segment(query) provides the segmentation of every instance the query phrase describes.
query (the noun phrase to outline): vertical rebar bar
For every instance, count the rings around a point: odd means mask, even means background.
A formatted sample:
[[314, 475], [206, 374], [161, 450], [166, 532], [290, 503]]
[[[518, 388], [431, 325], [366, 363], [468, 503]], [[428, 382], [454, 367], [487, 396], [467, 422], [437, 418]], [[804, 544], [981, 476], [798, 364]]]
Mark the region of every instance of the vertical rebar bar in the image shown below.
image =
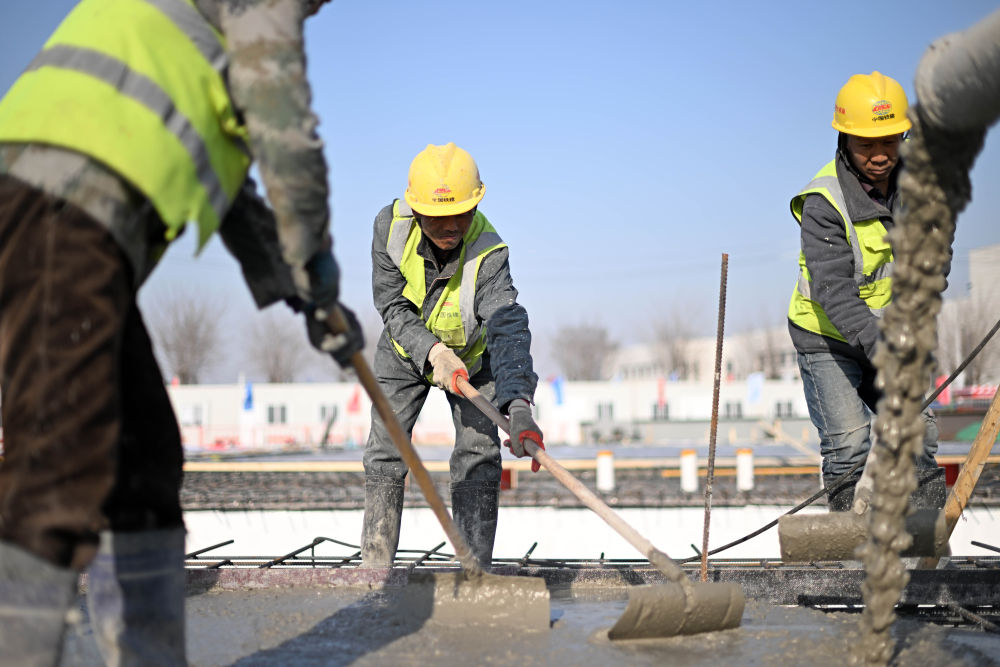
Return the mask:
[[707, 562], [710, 527], [710, 517], [713, 485], [719, 398], [721, 377], [722, 350], [724, 331], [728, 254], [723, 252], [722, 256], [716, 349], [712, 409], [707, 470], [705, 490], [705, 505], [700, 578], [702, 582], [707, 581]]

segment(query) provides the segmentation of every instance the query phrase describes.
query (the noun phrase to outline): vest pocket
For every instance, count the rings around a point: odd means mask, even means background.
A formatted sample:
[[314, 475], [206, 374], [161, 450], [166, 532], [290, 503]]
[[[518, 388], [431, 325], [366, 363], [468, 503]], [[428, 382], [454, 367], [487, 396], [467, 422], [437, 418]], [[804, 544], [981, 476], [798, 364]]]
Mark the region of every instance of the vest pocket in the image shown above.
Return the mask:
[[439, 318], [434, 327], [434, 334], [443, 343], [449, 347], [459, 349], [465, 347], [465, 329], [462, 325], [462, 317], [454, 318]]

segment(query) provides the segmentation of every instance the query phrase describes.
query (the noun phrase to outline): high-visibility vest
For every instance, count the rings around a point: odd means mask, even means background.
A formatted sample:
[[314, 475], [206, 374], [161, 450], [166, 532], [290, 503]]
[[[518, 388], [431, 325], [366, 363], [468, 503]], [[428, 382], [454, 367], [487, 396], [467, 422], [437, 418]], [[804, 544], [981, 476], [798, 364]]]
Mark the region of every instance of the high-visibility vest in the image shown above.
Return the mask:
[[[819, 171], [810, 183], [790, 201], [791, 212], [801, 226], [803, 206], [807, 195], [814, 193], [822, 195], [833, 206], [843, 219], [846, 237], [853, 253], [854, 263], [854, 280], [860, 296], [873, 314], [879, 317], [892, 298], [891, 283], [893, 256], [890, 244], [886, 237], [887, 232], [880, 219], [851, 220], [847, 212], [846, 200], [837, 177], [835, 161], [831, 161]], [[846, 342], [846, 338], [835, 327], [819, 303], [811, 298], [811, 280], [804, 255], [800, 250], [799, 259], [799, 276], [791, 298], [788, 313], [789, 320], [803, 329], [838, 340]]]
[[190, 0], [82, 0], [66, 17], [0, 103], [0, 142], [31, 142], [58, 146], [85, 154], [109, 167], [149, 199], [173, 238], [188, 221], [198, 223], [200, 248], [218, 227], [246, 176], [251, 160], [245, 141], [247, 134], [232, 105], [223, 74], [227, 61], [224, 38], [205, 20]]
[[[406, 282], [402, 295], [416, 305], [427, 328], [442, 342], [452, 349], [463, 362], [472, 377], [481, 368], [482, 356], [486, 348], [486, 330], [474, 312], [477, 279], [482, 260], [491, 252], [506, 245], [483, 214], [477, 211], [464, 237], [457, 270], [449, 279], [441, 295], [433, 305], [424, 303], [427, 296], [424, 259], [416, 251], [423, 233], [407, 203], [397, 199], [393, 205], [393, 216], [387, 242], [387, 253], [402, 274]], [[410, 355], [393, 339], [396, 351], [406, 358]], [[425, 306], [430, 306], [430, 312], [425, 312]]]

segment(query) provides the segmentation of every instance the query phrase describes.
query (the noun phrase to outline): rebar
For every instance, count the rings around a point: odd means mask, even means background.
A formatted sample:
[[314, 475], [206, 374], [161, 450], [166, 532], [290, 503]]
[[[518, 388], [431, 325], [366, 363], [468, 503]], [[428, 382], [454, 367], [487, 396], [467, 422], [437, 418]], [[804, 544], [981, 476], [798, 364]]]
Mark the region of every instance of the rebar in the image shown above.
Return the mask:
[[722, 254], [715, 363], [709, 446], [705, 492], [705, 505], [700, 578], [702, 582], [707, 582], [707, 566], [708, 546], [710, 530], [710, 519], [712, 499], [718, 418], [718, 409], [721, 378], [722, 349], [723, 345], [728, 261], [728, 253]]

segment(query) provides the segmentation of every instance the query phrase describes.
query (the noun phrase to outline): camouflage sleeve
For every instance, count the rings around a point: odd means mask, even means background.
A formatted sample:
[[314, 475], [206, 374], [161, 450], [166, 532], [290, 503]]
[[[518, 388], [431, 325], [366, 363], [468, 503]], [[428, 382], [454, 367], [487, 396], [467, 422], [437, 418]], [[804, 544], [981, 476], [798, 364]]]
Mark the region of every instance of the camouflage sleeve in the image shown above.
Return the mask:
[[303, 33], [303, 22], [310, 7], [310, 0], [223, 0], [219, 20], [226, 38], [229, 57], [229, 82], [234, 103], [243, 115], [248, 129], [251, 148], [277, 221], [277, 234], [284, 260], [290, 265], [300, 295], [308, 296], [309, 280], [304, 266], [317, 252], [330, 247], [327, 171], [322, 142], [316, 131], [318, 120], [311, 110], [311, 92], [306, 73]]
[[257, 194], [253, 179], [247, 178], [232, 206], [220, 225], [219, 233], [226, 248], [240, 264], [245, 281], [258, 308], [262, 309], [271, 304], [295, 296], [296, 291], [289, 268], [280, 255], [280, 245], [277, 238], [274, 213]]

